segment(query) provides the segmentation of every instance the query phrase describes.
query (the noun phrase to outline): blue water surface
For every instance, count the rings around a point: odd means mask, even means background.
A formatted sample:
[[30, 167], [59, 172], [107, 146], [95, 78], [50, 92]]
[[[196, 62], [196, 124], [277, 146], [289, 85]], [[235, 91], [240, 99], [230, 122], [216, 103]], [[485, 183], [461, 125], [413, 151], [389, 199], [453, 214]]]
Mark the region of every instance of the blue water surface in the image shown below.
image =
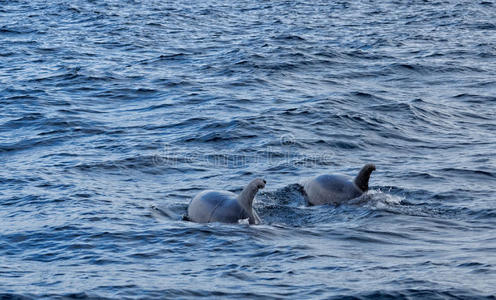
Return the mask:
[[[0, 2], [0, 299], [81, 299], [208, 298], [351, 299], [496, 299], [496, 4], [492, 1], [378, 1], [244, 1], [206, 0], [178, 1], [10, 0]], [[258, 194], [254, 205], [264, 224], [197, 224], [181, 220], [192, 196], [205, 189], [220, 189], [238, 192], [254, 177], [265, 177], [268, 186]], [[378, 170], [372, 174], [369, 193], [357, 201], [337, 206], [307, 207], [300, 184], [316, 174], [343, 174], [352, 178], [365, 163], [374, 162]]]

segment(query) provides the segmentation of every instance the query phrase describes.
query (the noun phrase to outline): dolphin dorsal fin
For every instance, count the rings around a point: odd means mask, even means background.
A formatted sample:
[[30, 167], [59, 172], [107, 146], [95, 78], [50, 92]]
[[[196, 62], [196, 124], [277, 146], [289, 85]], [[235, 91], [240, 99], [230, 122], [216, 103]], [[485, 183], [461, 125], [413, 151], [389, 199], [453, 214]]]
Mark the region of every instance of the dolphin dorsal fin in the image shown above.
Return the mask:
[[363, 192], [366, 192], [368, 189], [368, 185], [369, 179], [371, 174], [376, 168], [374, 164], [366, 164], [360, 171], [354, 180], [355, 185]]

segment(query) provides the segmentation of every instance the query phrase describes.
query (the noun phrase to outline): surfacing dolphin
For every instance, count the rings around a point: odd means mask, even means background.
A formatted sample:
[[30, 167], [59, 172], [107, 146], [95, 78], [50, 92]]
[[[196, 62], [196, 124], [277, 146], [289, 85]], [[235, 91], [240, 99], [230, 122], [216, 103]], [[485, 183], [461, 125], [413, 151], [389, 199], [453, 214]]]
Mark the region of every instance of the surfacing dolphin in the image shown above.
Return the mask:
[[250, 224], [260, 224], [261, 220], [252, 206], [255, 196], [259, 190], [265, 187], [266, 181], [258, 178], [250, 182], [239, 195], [226, 191], [207, 190], [200, 193], [192, 199], [188, 207], [188, 214], [187, 218], [191, 221], [201, 223], [215, 222], [232, 223], [236, 223], [240, 220], [244, 219], [248, 219]]
[[320, 175], [310, 180], [304, 184], [304, 189], [308, 197], [309, 205], [315, 205], [332, 204], [337, 205], [360, 196], [368, 190], [368, 184], [371, 173], [376, 169], [375, 164], [366, 164], [360, 171], [353, 181], [349, 181], [347, 177], [339, 175]]

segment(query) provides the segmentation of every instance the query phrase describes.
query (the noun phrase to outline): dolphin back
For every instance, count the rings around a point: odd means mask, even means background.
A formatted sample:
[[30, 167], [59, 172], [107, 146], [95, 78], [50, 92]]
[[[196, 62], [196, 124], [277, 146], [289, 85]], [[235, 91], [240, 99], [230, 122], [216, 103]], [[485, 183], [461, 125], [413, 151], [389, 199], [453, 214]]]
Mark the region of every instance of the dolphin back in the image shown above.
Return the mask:
[[305, 184], [304, 188], [308, 198], [309, 204], [314, 205], [332, 204], [337, 205], [354, 198], [359, 197], [362, 193], [353, 182], [349, 181], [346, 177], [339, 175], [319, 175]]
[[239, 222], [237, 220], [248, 218], [248, 214], [244, 210], [238, 203], [236, 194], [224, 191], [216, 191], [208, 190], [202, 192], [193, 198], [188, 208], [188, 218], [192, 221], [200, 223], [216, 222], [233, 223]]

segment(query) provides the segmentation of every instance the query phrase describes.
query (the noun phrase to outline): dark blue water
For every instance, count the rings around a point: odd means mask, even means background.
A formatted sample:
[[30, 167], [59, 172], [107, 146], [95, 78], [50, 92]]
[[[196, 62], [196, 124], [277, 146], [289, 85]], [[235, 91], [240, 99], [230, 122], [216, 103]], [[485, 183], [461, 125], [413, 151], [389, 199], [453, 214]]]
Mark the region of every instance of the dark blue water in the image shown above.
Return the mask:
[[[496, 298], [496, 3], [490, 1], [144, 1], [0, 1], [0, 299], [57, 298], [293, 298], [380, 298], [439, 299]], [[196, 224], [180, 220], [192, 196], [204, 189], [215, 188], [238, 192], [255, 176], [267, 179], [267, 188], [255, 200], [255, 207], [263, 221], [263, 225]], [[319, 173], [338, 173], [352, 177], [368, 161], [376, 164], [369, 193], [359, 201], [338, 206], [307, 207], [299, 184]], [[168, 209], [178, 216], [166, 216]]]

